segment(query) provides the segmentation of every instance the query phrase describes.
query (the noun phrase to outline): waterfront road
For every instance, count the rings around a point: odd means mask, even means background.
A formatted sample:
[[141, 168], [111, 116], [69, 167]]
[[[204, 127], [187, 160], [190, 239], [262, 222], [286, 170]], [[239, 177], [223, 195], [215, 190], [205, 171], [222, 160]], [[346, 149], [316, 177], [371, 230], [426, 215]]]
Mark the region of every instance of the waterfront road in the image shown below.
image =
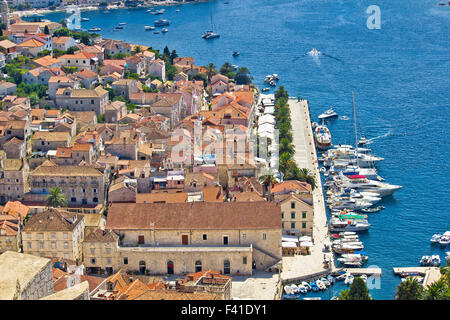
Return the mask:
[[[314, 213], [313, 228], [313, 240], [314, 246], [310, 248], [311, 255], [297, 255], [293, 257], [283, 257], [283, 264], [281, 276], [281, 280], [287, 281], [330, 270], [323, 267], [324, 254], [323, 250], [325, 241], [329, 241], [329, 237], [324, 199], [317, 160], [317, 156], [315, 148], [309, 113], [309, 109], [307, 100], [298, 101], [290, 98], [289, 101], [293, 138], [293, 143], [295, 147], [295, 159], [299, 168], [308, 168], [314, 174], [317, 184], [317, 186], [313, 192]], [[331, 268], [334, 269], [333, 259], [331, 259], [332, 263]]]

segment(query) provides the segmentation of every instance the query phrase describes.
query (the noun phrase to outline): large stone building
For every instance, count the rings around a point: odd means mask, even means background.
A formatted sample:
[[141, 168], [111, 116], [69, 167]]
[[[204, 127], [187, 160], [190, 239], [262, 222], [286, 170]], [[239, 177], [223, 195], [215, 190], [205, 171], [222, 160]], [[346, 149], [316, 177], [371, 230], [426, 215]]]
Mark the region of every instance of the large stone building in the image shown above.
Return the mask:
[[35, 214], [27, 221], [22, 232], [23, 252], [26, 253], [44, 257], [56, 257], [78, 261], [82, 261], [82, 243], [84, 235], [84, 231], [85, 223], [83, 215], [72, 214], [67, 212], [61, 212], [54, 209], [51, 209], [46, 211]]
[[105, 183], [106, 179], [104, 174], [95, 167], [87, 166], [78, 166], [64, 165], [60, 166], [47, 161], [30, 173], [29, 180], [31, 190], [30, 194], [26, 195], [27, 200], [34, 201], [39, 201], [43, 202], [48, 193], [50, 188], [59, 187], [66, 197], [69, 205], [94, 205], [103, 204], [105, 199]]
[[299, 235], [312, 235], [314, 211], [312, 199], [303, 197], [294, 193], [289, 194], [275, 195], [275, 201], [281, 206], [282, 224], [283, 232], [288, 234]]
[[39, 257], [32, 255], [9, 251], [0, 255], [0, 300], [36, 300], [49, 295], [53, 293], [52, 264], [50, 259]]
[[57, 89], [56, 94], [56, 103], [59, 107], [64, 108], [64, 107], [71, 111], [93, 111], [97, 115], [104, 113], [109, 102], [109, 96], [108, 91], [99, 86], [94, 89], [72, 89], [71, 87], [61, 88]]
[[[266, 270], [276, 266], [281, 258], [281, 211], [279, 206], [271, 202], [233, 203], [197, 203], [147, 203], [131, 204], [119, 203], [110, 205], [105, 229], [113, 231], [119, 235], [119, 240], [114, 244], [117, 248], [117, 253], [109, 265], [97, 265], [102, 269], [108, 267], [110, 271], [121, 269], [139, 272], [143, 274], [181, 274], [209, 269], [218, 270], [225, 274], [240, 274], [251, 275], [253, 269]], [[96, 247], [103, 242], [98, 241], [91, 246]], [[88, 265], [86, 258], [92, 258], [86, 254], [84, 262]]]

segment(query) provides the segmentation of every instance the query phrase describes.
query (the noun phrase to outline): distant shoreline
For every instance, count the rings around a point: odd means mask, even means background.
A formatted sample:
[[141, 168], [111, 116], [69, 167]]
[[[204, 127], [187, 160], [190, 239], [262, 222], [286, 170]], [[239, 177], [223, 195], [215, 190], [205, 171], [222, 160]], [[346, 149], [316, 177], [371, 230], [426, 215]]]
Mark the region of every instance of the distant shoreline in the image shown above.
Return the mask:
[[[193, 2], [188, 2], [182, 3], [168, 0], [163, 2], [152, 2], [149, 4], [145, 4], [141, 6], [135, 7], [130, 7], [113, 5], [109, 5], [105, 8], [100, 9], [98, 6], [88, 6], [90, 5], [83, 6], [79, 6], [80, 11], [108, 10], [127, 9], [131, 9], [148, 8], [164, 6], [179, 6], [187, 4], [198, 3], [203, 2], [207, 2], [210, 0], [196, 0]], [[22, 11], [16, 11], [10, 13], [12, 14], [17, 14], [21, 17], [26, 16], [40, 15], [59, 12], [63, 12], [67, 9], [66, 8], [58, 8], [54, 10], [51, 10], [47, 8], [39, 9], [26, 10]]]

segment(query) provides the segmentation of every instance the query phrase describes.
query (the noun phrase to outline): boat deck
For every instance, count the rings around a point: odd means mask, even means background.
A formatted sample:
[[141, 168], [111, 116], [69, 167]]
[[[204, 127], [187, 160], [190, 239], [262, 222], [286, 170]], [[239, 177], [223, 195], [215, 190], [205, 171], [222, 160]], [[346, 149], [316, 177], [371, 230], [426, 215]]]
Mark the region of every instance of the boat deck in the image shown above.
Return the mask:
[[395, 267], [393, 269], [394, 274], [399, 275], [403, 273], [417, 273], [421, 275], [425, 275], [427, 271], [435, 269], [440, 269], [437, 267]]

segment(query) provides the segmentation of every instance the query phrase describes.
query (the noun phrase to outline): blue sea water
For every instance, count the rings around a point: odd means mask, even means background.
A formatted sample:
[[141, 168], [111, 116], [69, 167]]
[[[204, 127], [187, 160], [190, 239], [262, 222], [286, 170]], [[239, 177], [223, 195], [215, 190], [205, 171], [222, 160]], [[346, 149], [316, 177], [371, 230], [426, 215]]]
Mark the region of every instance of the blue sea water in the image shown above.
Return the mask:
[[[141, 9], [83, 12], [81, 16], [90, 18], [90, 22], [83, 22], [83, 28], [101, 27], [103, 37], [121, 39], [163, 50], [165, 44], [180, 55], [194, 57], [196, 65], [205, 65], [212, 61], [217, 67], [226, 62], [249, 68], [257, 85], [264, 87], [264, 76], [276, 72], [280, 77], [279, 85], [285, 86], [291, 96], [301, 96], [309, 100], [313, 119], [331, 105], [338, 113], [349, 117], [349, 121], [337, 120], [328, 123], [335, 143], [354, 143], [352, 107], [352, 91], [355, 92], [359, 129], [367, 138], [377, 138], [370, 146], [375, 154], [386, 159], [378, 166], [380, 175], [390, 183], [402, 185], [402, 189], [382, 202], [386, 209], [370, 216], [371, 231], [362, 237], [369, 257], [369, 264], [382, 267], [381, 288], [370, 290], [374, 299], [393, 299], [400, 278], [393, 276], [392, 267], [417, 266], [422, 255], [439, 254], [444, 260], [445, 250], [430, 246], [429, 238], [434, 234], [450, 230], [449, 208], [449, 144], [450, 98], [449, 94], [450, 44], [448, 29], [450, 18], [450, 6], [438, 6], [439, 0], [402, 0], [398, 1], [378, 0], [363, 1], [327, 0], [231, 0], [229, 4], [217, 1], [166, 8], [166, 14], [154, 16]], [[369, 30], [366, 25], [368, 5], [378, 5], [381, 10], [381, 29]], [[153, 25], [153, 21], [162, 18], [170, 20], [169, 33], [157, 34], [144, 31], [144, 25]], [[210, 14], [220, 38], [208, 41], [200, 38], [204, 31], [210, 29]], [[304, 54], [314, 48], [336, 59], [323, 55], [316, 59]], [[64, 17], [64, 13], [52, 13], [44, 17], [58, 22]], [[111, 31], [120, 22], [128, 23], [123, 30], [116, 32]], [[239, 57], [231, 57], [234, 50], [241, 52]], [[327, 298], [328, 293], [322, 293], [323, 299]]]

